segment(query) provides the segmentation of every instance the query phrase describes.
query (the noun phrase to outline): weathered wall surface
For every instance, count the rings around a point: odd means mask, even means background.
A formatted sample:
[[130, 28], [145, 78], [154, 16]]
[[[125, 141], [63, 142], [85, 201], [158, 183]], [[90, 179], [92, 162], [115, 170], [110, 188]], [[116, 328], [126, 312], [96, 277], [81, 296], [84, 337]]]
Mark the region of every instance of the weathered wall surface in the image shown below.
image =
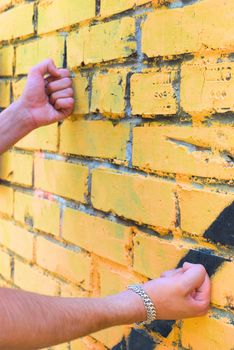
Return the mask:
[[1, 285], [17, 287], [52, 295], [73, 296], [91, 296], [106, 295], [120, 291], [130, 283], [158, 277], [162, 271], [179, 266], [185, 260], [205, 264], [213, 281], [212, 307], [208, 316], [179, 322], [156, 322], [147, 330], [138, 331], [125, 326], [103, 331], [81, 340], [60, 346], [55, 349], [173, 350], [178, 349], [207, 350], [233, 350], [234, 346], [234, 279], [233, 247], [234, 241], [234, 127], [234, 1], [227, 0], [173, 1], [169, 2], [140, 0], [74, 0], [18, 1], [0, 0], [0, 107], [6, 107], [21, 94], [29, 68], [44, 58], [52, 57], [58, 66], [73, 70], [76, 95], [76, 108], [73, 116], [59, 125], [52, 125], [35, 131], [2, 156], [0, 162], [0, 267]]

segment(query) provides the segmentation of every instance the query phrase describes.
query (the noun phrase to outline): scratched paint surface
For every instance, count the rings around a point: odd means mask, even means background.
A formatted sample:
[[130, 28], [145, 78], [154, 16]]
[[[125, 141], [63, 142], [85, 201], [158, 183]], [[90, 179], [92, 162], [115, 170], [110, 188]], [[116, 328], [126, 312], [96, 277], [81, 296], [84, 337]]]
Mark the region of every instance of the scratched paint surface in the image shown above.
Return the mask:
[[234, 65], [234, 4], [232, 0], [152, 0], [86, 0], [43, 0], [35, 1], [13, 0], [0, 0], [0, 108], [5, 108], [22, 94], [29, 69], [45, 57], [52, 57], [59, 67], [68, 67], [72, 73], [75, 98], [74, 114], [62, 123], [51, 125], [34, 131], [0, 157], [0, 286], [16, 287], [44, 294], [70, 297], [105, 296], [124, 290], [127, 285], [158, 277], [164, 270], [180, 267], [184, 261], [204, 264], [213, 283], [210, 312], [207, 316], [178, 322], [157, 320], [147, 327], [140, 329], [133, 325], [114, 327], [47, 350], [234, 350], [234, 283], [232, 277], [234, 273], [233, 251], [234, 241]]

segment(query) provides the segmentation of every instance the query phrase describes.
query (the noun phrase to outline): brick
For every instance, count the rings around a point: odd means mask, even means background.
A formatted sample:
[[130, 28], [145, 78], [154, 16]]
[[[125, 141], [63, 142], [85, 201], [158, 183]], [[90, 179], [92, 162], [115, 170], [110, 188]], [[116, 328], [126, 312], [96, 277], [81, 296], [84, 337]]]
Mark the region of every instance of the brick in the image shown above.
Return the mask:
[[27, 259], [28, 260], [32, 260], [33, 258], [33, 235], [28, 232], [27, 231], [27, 230], [21, 228], [13, 224], [12, 222], [1, 219], [0, 220], [0, 243], [9, 249], [13, 252]]
[[14, 50], [13, 46], [7, 46], [9, 47], [2, 48], [0, 51], [0, 75], [3, 76], [11, 76], [13, 73], [13, 64], [14, 54]]
[[52, 58], [58, 67], [62, 67], [64, 58], [64, 36], [55, 35], [54, 36], [46, 37], [41, 39], [37, 39], [28, 43], [21, 45], [16, 48], [16, 74], [18, 75], [23, 74], [27, 74], [31, 68], [35, 65], [39, 63], [47, 58]]
[[95, 208], [108, 212], [110, 211], [126, 218], [155, 227], [160, 226], [167, 228], [173, 227], [175, 222], [175, 213], [174, 184], [169, 182], [164, 181], [153, 178], [148, 178], [141, 176], [117, 172], [106, 169], [98, 169], [93, 171], [92, 176], [92, 203]]
[[234, 306], [234, 282], [233, 278], [230, 277], [233, 276], [234, 270], [234, 265], [233, 261], [231, 262], [226, 262], [223, 264], [221, 266], [212, 277], [212, 294], [211, 299], [212, 303], [220, 306], [225, 307], [233, 308]]
[[82, 289], [76, 286], [66, 283], [67, 284], [64, 283], [60, 284], [60, 289], [62, 298], [63, 297], [79, 297], [79, 298], [83, 297], [87, 297], [89, 296], [89, 292], [85, 291]]
[[[199, 350], [209, 348], [213, 350], [231, 350], [233, 343], [233, 338], [234, 326], [227, 322], [226, 318], [212, 318], [210, 315], [205, 317], [185, 320], [182, 327], [182, 346], [195, 350]], [[199, 337], [197, 336], [199, 333]]]
[[28, 4], [23, 4], [7, 11], [0, 14], [1, 30], [0, 37], [0, 41], [4, 41], [13, 39], [21, 37], [26, 37], [32, 35], [34, 32], [33, 18], [34, 14], [34, 3]]
[[76, 121], [65, 121], [61, 127], [60, 136], [60, 152], [68, 154], [74, 154], [91, 157], [111, 159], [120, 161], [124, 161], [126, 157], [127, 140], [129, 139], [130, 129], [128, 124], [119, 124], [115, 126], [110, 122], [106, 121], [90, 121], [78, 120]]
[[27, 78], [23, 77], [24, 78], [20, 78], [14, 81], [13, 81], [12, 86], [13, 96], [15, 102], [22, 94], [24, 90], [27, 80]]
[[173, 85], [175, 82], [178, 73], [174, 70], [170, 71], [166, 70], [164, 71], [160, 71], [150, 72], [135, 74], [131, 77], [131, 96], [132, 114], [136, 115], [141, 114], [145, 117], [150, 117], [154, 115], [169, 115], [176, 114], [177, 110], [177, 104], [176, 97]]
[[84, 253], [72, 251], [50, 241], [42, 237], [37, 237], [37, 263], [44, 268], [58, 275], [74, 282], [75, 283], [80, 284], [83, 288], [88, 289], [90, 283], [91, 259], [86, 255]]
[[99, 24], [94, 26], [80, 28], [78, 33], [75, 32], [70, 34], [67, 41], [68, 57], [68, 64], [70, 68], [79, 66], [81, 63], [88, 64], [128, 57], [136, 52], [136, 42], [132, 40], [128, 40], [135, 36], [135, 22], [133, 18], [125, 18], [121, 20], [116, 20], [106, 23]]
[[125, 110], [125, 101], [126, 85], [127, 71], [109, 70], [108, 72], [98, 73], [94, 75], [92, 83], [92, 93], [91, 108], [91, 112], [99, 112], [104, 115], [113, 117], [124, 116]]
[[0, 178], [4, 180], [16, 183], [19, 183], [26, 186], [31, 186], [32, 184], [32, 177], [33, 159], [31, 155], [12, 152], [6, 152], [0, 156]]
[[58, 129], [57, 124], [50, 124], [52, 125], [45, 126], [34, 130], [29, 134], [18, 142], [16, 143], [15, 147], [22, 149], [29, 150], [44, 150], [52, 152], [56, 152], [58, 147]]
[[0, 88], [1, 92], [0, 99], [0, 106], [1, 108], [5, 108], [9, 106], [11, 101], [10, 96], [10, 91], [11, 85], [10, 81], [4, 80], [0, 80]]
[[162, 126], [152, 126], [148, 125], [141, 127], [136, 127], [133, 132], [133, 165], [145, 170], [157, 171], [161, 171], [169, 173], [174, 173], [229, 180], [233, 178], [234, 174], [234, 170], [232, 166], [232, 162], [228, 155], [233, 153], [234, 141], [232, 129], [227, 127], [196, 127]]
[[49, 160], [37, 157], [35, 160], [35, 186], [40, 189], [59, 195], [64, 197], [73, 199], [78, 201], [85, 202], [85, 196], [87, 193], [87, 186], [88, 168], [82, 165], [78, 164], [66, 163], [61, 161], [53, 160]]
[[198, 60], [194, 60], [189, 63], [183, 63], [181, 71], [181, 106], [187, 113], [206, 116], [216, 113], [225, 113], [230, 111], [234, 112], [234, 92], [233, 94], [234, 86], [234, 78], [233, 74], [234, 70], [234, 63], [230, 62], [221, 62], [221, 63]]
[[102, 343], [109, 348], [113, 348], [115, 346], [119, 343], [120, 343], [124, 335], [129, 333], [129, 328], [126, 326], [116, 326], [118, 327], [113, 327], [108, 329], [102, 330], [91, 335], [93, 337]]
[[13, 190], [12, 188], [1, 185], [0, 186], [0, 212], [1, 212], [10, 216], [12, 216], [13, 212]]
[[19, 287], [25, 290], [32, 292], [53, 296], [58, 295], [58, 283], [51, 277], [46, 275], [40, 270], [34, 266], [30, 266], [16, 259], [15, 258], [14, 267], [14, 283]]
[[84, 338], [78, 339], [70, 343], [70, 349], [73, 350], [106, 350], [106, 347], [102, 344], [90, 337], [86, 337]]
[[128, 272], [124, 271], [119, 272], [114, 270], [111, 266], [108, 266], [103, 264], [99, 266], [98, 265], [98, 270], [100, 282], [100, 288], [101, 296], [105, 296], [112, 295], [122, 292], [122, 291], [126, 290], [128, 285], [135, 284], [143, 282], [143, 281]]
[[101, 3], [101, 15], [104, 16], [109, 16], [113, 14], [119, 13], [134, 7], [137, 6], [151, 2], [148, 0], [119, 0], [118, 2], [114, 1], [106, 0], [102, 0]]
[[73, 85], [74, 93], [75, 105], [74, 109], [73, 114], [78, 115], [84, 115], [89, 113], [89, 84], [88, 77], [80, 74], [81, 73], [77, 73], [75, 77], [74, 79], [73, 77]]
[[217, 49], [232, 51], [233, 47], [233, 14], [234, 4], [230, 1], [221, 4], [219, 0], [205, 0], [185, 7], [173, 9], [166, 9], [156, 10], [148, 15], [147, 20], [143, 23], [142, 30], [142, 47], [143, 51], [148, 57], [161, 56], [167, 56], [193, 52], [208, 49], [212, 50]]
[[174, 269], [182, 258], [185, 256], [188, 251], [188, 248], [182, 241], [174, 239], [173, 241], [169, 241], [165, 239], [162, 239], [148, 235], [144, 234], [139, 231], [134, 239], [134, 270], [142, 274], [154, 279], [159, 277], [161, 273], [167, 270]]
[[8, 280], [12, 279], [11, 278], [11, 259], [10, 255], [3, 251], [0, 251], [0, 275], [1, 275]]
[[16, 220], [22, 223], [26, 223], [31, 222], [34, 228], [54, 235], [59, 236], [60, 224], [60, 209], [58, 203], [26, 194], [19, 192], [15, 192], [14, 209], [14, 216]]
[[95, 0], [86, 0], [85, 7], [82, 0], [69, 0], [69, 7], [66, 0], [55, 0], [51, 2], [45, 1], [40, 2], [38, 6], [38, 33], [40, 34], [60, 29], [61, 28], [68, 27], [72, 25], [91, 18], [95, 16], [96, 3]]
[[191, 188], [189, 189], [183, 189], [179, 191], [179, 195], [181, 222], [181, 226], [182, 230], [201, 236], [203, 236], [204, 233], [209, 227], [216, 219], [227, 206], [231, 204], [234, 200], [234, 196], [215, 192], [196, 190]]
[[67, 343], [63, 343], [65, 344], [62, 344], [55, 346], [49, 349], [54, 350], [66, 350], [70, 349], [69, 346], [69, 344]]
[[121, 264], [127, 264], [128, 256], [127, 248], [129, 244], [130, 236], [130, 229], [122, 225], [93, 216], [68, 208], [66, 208], [64, 213], [63, 234], [64, 239], [91, 252]]

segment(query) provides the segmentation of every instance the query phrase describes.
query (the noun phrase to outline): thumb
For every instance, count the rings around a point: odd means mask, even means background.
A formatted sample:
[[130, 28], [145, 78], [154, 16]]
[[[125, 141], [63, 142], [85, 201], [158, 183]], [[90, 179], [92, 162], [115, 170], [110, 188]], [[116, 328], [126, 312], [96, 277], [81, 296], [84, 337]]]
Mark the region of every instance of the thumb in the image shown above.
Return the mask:
[[42, 62], [35, 66], [31, 69], [30, 74], [39, 74], [44, 77], [44, 75], [48, 74], [52, 76], [57, 78], [61, 76], [60, 75], [59, 69], [57, 69], [52, 59], [47, 59], [43, 61]]
[[206, 271], [203, 265], [199, 264], [193, 264], [185, 263], [183, 266], [184, 272], [181, 276], [181, 281], [185, 289], [186, 294], [190, 293], [196, 289], [200, 288], [200, 287], [203, 283], [206, 277]]

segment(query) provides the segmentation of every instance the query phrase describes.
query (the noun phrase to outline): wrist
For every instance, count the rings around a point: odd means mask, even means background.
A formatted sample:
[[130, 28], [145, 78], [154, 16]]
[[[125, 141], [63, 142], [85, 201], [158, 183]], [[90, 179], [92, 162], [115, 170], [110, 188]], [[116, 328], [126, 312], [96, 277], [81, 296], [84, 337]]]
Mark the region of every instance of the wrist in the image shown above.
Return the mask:
[[116, 295], [111, 296], [104, 298], [108, 315], [110, 319], [109, 322], [111, 326], [115, 326], [125, 324], [130, 324], [147, 320], [147, 315], [145, 307], [143, 302], [140, 296], [129, 290], [123, 292]]
[[29, 108], [27, 108], [21, 98], [20, 98], [14, 102], [10, 107], [13, 111], [18, 124], [25, 132], [26, 135], [28, 133], [35, 129], [36, 127], [33, 122], [32, 113]]

